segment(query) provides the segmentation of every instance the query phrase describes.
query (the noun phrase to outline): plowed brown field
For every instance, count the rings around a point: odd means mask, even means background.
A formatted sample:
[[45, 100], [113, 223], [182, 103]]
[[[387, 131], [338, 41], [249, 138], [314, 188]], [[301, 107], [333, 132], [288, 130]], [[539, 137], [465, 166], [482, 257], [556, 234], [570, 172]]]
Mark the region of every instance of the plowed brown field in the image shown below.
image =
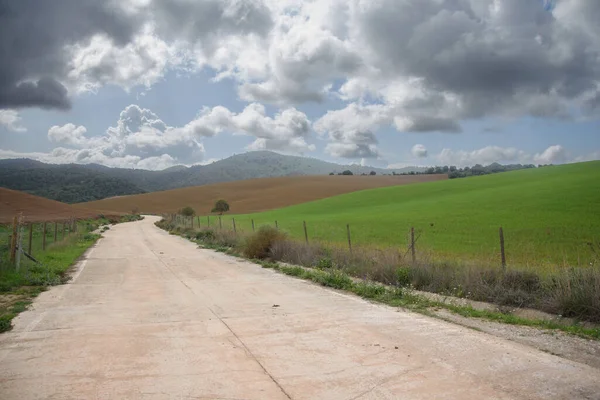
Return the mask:
[[91, 209], [77, 208], [67, 204], [21, 192], [0, 187], [0, 223], [8, 223], [12, 222], [14, 216], [22, 212], [27, 222], [57, 221], [68, 219], [74, 217], [79, 219], [86, 218], [91, 218], [97, 216], [100, 212]]
[[389, 176], [339, 176], [310, 176], [265, 178], [239, 181], [184, 188], [138, 195], [123, 196], [73, 205], [78, 208], [99, 210], [108, 210], [116, 212], [129, 213], [136, 209], [143, 213], [156, 214], [174, 212], [186, 206], [190, 206], [199, 214], [207, 214], [218, 199], [225, 199], [230, 205], [231, 213], [245, 213], [265, 211], [360, 190], [447, 179], [447, 175]]

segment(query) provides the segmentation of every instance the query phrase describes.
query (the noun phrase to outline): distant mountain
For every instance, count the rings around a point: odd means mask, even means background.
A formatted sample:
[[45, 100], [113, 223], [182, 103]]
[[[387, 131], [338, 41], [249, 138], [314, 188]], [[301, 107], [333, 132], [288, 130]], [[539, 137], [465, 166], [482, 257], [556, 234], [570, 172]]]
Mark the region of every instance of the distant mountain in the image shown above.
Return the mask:
[[23, 191], [63, 202], [72, 203], [96, 200], [116, 196], [172, 189], [184, 187], [256, 178], [303, 175], [325, 175], [331, 173], [340, 173], [348, 169], [355, 174], [368, 174], [374, 170], [378, 175], [421, 170], [420, 168], [408, 168], [392, 170], [355, 165], [341, 165], [311, 158], [283, 155], [267, 151], [259, 151], [236, 155], [207, 165], [199, 165], [190, 167], [176, 166], [160, 171], [153, 171], [134, 169], [112, 168], [96, 164], [81, 165], [77, 164], [59, 165], [47, 164], [27, 159], [16, 159], [0, 160], [0, 186]]
[[0, 160], [0, 186], [11, 189], [25, 192], [31, 194], [66, 203], [73, 203], [97, 200], [108, 197], [126, 194], [138, 194], [146, 192], [127, 179], [119, 178], [75, 164], [63, 165], [46, 164], [28, 159], [21, 160]]

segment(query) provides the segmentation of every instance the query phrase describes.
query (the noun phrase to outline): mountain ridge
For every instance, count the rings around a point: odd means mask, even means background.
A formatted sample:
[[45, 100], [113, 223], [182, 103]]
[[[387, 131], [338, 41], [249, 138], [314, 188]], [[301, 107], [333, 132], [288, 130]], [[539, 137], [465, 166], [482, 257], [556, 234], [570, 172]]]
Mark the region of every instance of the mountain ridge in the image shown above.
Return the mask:
[[386, 169], [355, 165], [343, 165], [307, 157], [284, 155], [268, 151], [255, 151], [235, 155], [204, 165], [194, 165], [189, 167], [178, 165], [157, 171], [138, 169], [117, 168], [96, 164], [49, 164], [29, 159], [8, 159], [0, 160], [0, 186], [68, 203], [74, 203], [97, 200], [110, 197], [173, 189], [217, 183], [258, 178], [289, 176], [323, 175], [351, 170], [355, 174], [367, 174], [374, 170], [378, 175], [404, 172], [421, 169], [417, 167], [398, 169]]

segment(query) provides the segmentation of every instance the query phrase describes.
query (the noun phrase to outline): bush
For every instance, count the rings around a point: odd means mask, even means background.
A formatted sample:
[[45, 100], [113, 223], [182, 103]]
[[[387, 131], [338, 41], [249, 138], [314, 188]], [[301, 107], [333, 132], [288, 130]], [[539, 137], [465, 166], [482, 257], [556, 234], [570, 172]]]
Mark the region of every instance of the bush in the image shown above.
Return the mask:
[[195, 235], [196, 240], [205, 241], [212, 241], [216, 238], [215, 233], [213, 230], [207, 229], [208, 230], [203, 230], [196, 233], [196, 237]]
[[265, 259], [270, 257], [272, 248], [275, 243], [286, 240], [286, 234], [271, 226], [261, 226], [258, 231], [249, 237], [246, 241], [244, 248], [244, 255], [251, 259]]
[[189, 217], [195, 216], [196, 212], [195, 211], [192, 207], [188, 206], [186, 206], [179, 211], [179, 215], [180, 214], [184, 216]]

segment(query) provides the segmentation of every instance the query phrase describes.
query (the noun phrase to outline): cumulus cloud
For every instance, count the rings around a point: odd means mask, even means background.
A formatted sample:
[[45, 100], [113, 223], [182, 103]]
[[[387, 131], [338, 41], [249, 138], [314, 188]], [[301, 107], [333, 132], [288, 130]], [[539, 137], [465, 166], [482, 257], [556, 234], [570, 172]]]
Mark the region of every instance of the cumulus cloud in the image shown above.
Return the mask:
[[48, 137], [50, 141], [58, 143], [62, 143], [75, 146], [81, 146], [86, 144], [86, 139], [84, 136], [87, 130], [84, 126], [77, 126], [71, 123], [69, 123], [62, 126], [53, 126], [49, 129], [48, 133]]
[[203, 163], [205, 150], [202, 139], [224, 132], [254, 137], [255, 141], [247, 147], [251, 150], [275, 150], [294, 153], [302, 153], [315, 150], [315, 146], [307, 142], [311, 132], [311, 123], [305, 114], [293, 108], [283, 110], [271, 117], [267, 115], [264, 105], [250, 104], [241, 113], [235, 113], [222, 106], [202, 109], [194, 119], [182, 126], [169, 126], [153, 111], [134, 104], [128, 106], [121, 112], [115, 125], [111, 126], [99, 135], [86, 136], [87, 128], [70, 123], [60, 126], [52, 126], [48, 131], [48, 140], [61, 145], [48, 153], [15, 153], [5, 150], [1, 152], [6, 159], [13, 153], [17, 157], [30, 157], [41, 161], [57, 163], [96, 163], [109, 166], [151, 169], [161, 169], [178, 164], [190, 165]]
[[22, 119], [19, 114], [16, 110], [4, 110], [0, 109], [0, 125], [10, 131], [19, 132], [24, 132], [28, 129], [21, 125], [21, 121]]
[[495, 162], [502, 163], [543, 164], [559, 164], [563, 163], [584, 161], [598, 159], [600, 154], [596, 152], [584, 156], [574, 157], [561, 145], [553, 145], [541, 152], [533, 154], [513, 147], [488, 146], [483, 148], [471, 151], [444, 149], [435, 157], [440, 165], [471, 166], [477, 164], [487, 165]]
[[417, 144], [412, 147], [411, 152], [412, 155], [417, 158], [423, 158], [427, 157], [428, 153], [428, 151], [424, 145], [420, 144]]
[[445, 148], [436, 157], [439, 163], [444, 165], [471, 166], [477, 164], [487, 165], [495, 162], [504, 163], [525, 163], [530, 162], [532, 157], [523, 151], [512, 147], [507, 148], [496, 146], [488, 146], [473, 151], [455, 150]]
[[566, 150], [563, 146], [559, 145], [554, 145], [547, 148], [543, 153], [537, 154], [533, 157], [535, 163], [541, 164], [545, 164], [562, 163], [566, 162], [568, 156]]

